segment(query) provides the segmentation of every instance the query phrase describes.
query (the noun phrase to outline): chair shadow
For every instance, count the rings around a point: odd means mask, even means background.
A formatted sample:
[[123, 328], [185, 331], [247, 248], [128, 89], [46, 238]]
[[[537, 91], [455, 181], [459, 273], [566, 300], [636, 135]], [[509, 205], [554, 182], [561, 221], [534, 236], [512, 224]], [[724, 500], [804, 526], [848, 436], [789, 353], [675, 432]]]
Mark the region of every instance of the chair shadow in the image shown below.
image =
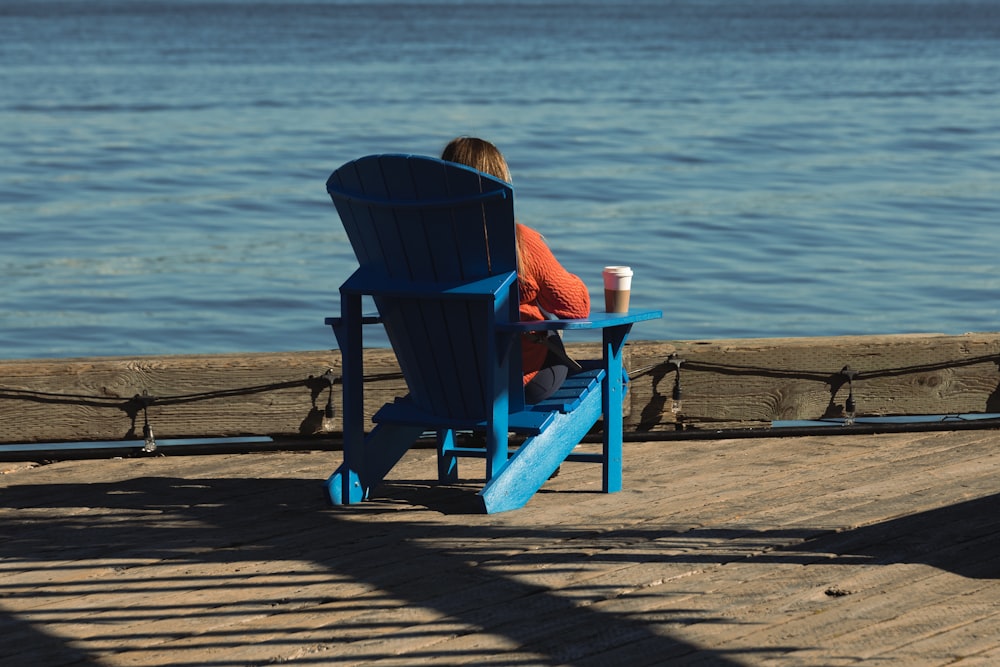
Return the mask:
[[[0, 616], [2, 625], [24, 629], [12, 655], [48, 665], [87, 664], [86, 642], [71, 642], [46, 631], [46, 626], [78, 623], [73, 594], [56, 584], [46, 593], [47, 576], [59, 567], [88, 569], [88, 560], [118, 562], [125, 578], [131, 563], [218, 564], [214, 571], [237, 572], [249, 563], [311, 561], [332, 579], [356, 582], [385, 591], [374, 599], [358, 600], [377, 614], [380, 605], [428, 608], [453, 623], [503, 636], [524, 651], [544, 656], [543, 664], [582, 665], [639, 641], [655, 655], [698, 655], [722, 666], [739, 664], [713, 652], [658, 633], [640, 618], [601, 612], [550, 589], [500, 574], [483, 564], [505, 562], [507, 539], [522, 540], [526, 529], [399, 521], [403, 498], [385, 498], [361, 507], [327, 508], [322, 499], [322, 485], [314, 479], [187, 479], [152, 477], [110, 483], [10, 486], [3, 491], [5, 510], [30, 509], [32, 518], [21, 521], [16, 533], [4, 529], [0, 559], [22, 563], [20, 571], [31, 570], [33, 560], [45, 571], [37, 586], [54, 601], [68, 595], [66, 611], [49, 612], [40, 623], [31, 623], [8, 611]], [[145, 623], [142, 644], [154, 646], [176, 639], [176, 625], [157, 622], [181, 614], [215, 620], [212, 614], [237, 614], [206, 601], [203, 608], [183, 610], [149, 603], [150, 590], [162, 586], [165, 594], [185, 584], [174, 579], [159, 581], [145, 569], [142, 585], [144, 601], [136, 611], [127, 604], [88, 607], [87, 614], [99, 615], [113, 634], [113, 621]], [[230, 657], [211, 658], [239, 641], [240, 626], [237, 622], [231, 638], [222, 630], [189, 661], [173, 665], [232, 665]], [[463, 489], [403, 488], [394, 489], [439, 506], [464, 502], [472, 493]], [[340, 635], [335, 627], [320, 639], [311, 632], [310, 643], [323, 643], [332, 653], [358, 640], [356, 627]], [[283, 606], [298, 603], [265, 587], [253, 599], [253, 614], [263, 606], [279, 614]], [[549, 618], [587, 637], [587, 649], [566, 640], [565, 632], [547, 632], [538, 620]], [[87, 590], [109, 596], [118, 585], [126, 603], [129, 587], [110, 575], [100, 591], [101, 579], [88, 581]], [[455, 655], [429, 647], [419, 655], [464, 663], [477, 657], [474, 653]], [[191, 583], [219, 591], [247, 584], [221, 574], [216, 582]], [[366, 661], [400, 658], [390, 648], [381, 653], [374, 642], [364, 657]], [[347, 597], [313, 600], [318, 615], [328, 606], [353, 604]], [[0, 597], [24, 595], [23, 586], [7, 586], [0, 574]], [[574, 537], [557, 529], [541, 528], [536, 531], [546, 539], [557, 540]], [[290, 572], [282, 590], [295, 586], [295, 574]], [[105, 634], [101, 640], [123, 642], [123, 638]], [[392, 513], [392, 522], [378, 520], [380, 515]], [[57, 508], [52, 512], [38, 512], [39, 507]], [[383, 622], [372, 616], [373, 628]], [[289, 634], [288, 643], [302, 642]]]
[[[815, 561], [805, 555], [795, 556], [790, 554], [819, 554], [827, 563], [870, 564], [921, 563], [968, 578], [1000, 579], [1000, 494], [994, 494], [853, 529], [833, 532], [819, 530], [791, 531], [771, 530], [759, 532], [762, 541], [802, 540], [791, 546], [780, 546], [755, 559], [759, 561], [778, 561], [805, 564]], [[469, 499], [476, 487], [443, 486], [437, 487], [416, 481], [405, 482], [393, 481], [380, 489], [381, 496], [447, 514], [477, 513], [479, 507]], [[698, 530], [685, 533], [693, 541], [709, 535], [745, 540], [748, 531], [737, 530]], [[560, 490], [551, 493], [568, 494], [594, 494], [598, 491]], [[683, 557], [703, 563], [695, 553]], [[614, 538], [622, 538], [625, 531], [615, 531]]]
[[[694, 656], [721, 666], [739, 664], [723, 654], [667, 636], [637, 614], [611, 613], [490, 568], [490, 564], [509, 562], [510, 540], [566, 541], [596, 538], [588, 528], [451, 524], [401, 519], [399, 513], [413, 502], [456, 512], [473, 492], [464, 488], [435, 488], [403, 483], [389, 488], [375, 502], [344, 508], [325, 508], [320, 484], [314, 479], [185, 479], [149, 476], [110, 483], [11, 486], [4, 490], [4, 511], [28, 510], [15, 529], [4, 525], [0, 557], [9, 563], [39, 563], [39, 567], [86, 567], [87, 560], [220, 564], [219, 571], [234, 572], [251, 562], [311, 562], [332, 578], [359, 583], [385, 591], [381, 598], [431, 610], [462, 625], [501, 635], [522, 650], [545, 656], [545, 664], [585, 665], [630, 645], [640, 645], [648, 656]], [[967, 577], [1000, 579], [1000, 494], [834, 534], [817, 529], [772, 530], [702, 529], [674, 532], [653, 526], [626, 527], [598, 537], [613, 546], [587, 558], [632, 562], [718, 563], [747, 558], [745, 548], [761, 547], [749, 562], [816, 562], [821, 553], [826, 562], [893, 564], [920, 562]], [[78, 644], [46, 632], [46, 625], [76, 622], [55, 612], [36, 625], [8, 612], [0, 623], [18, 632], [17, 653], [42, 664], [86, 664], [91, 657]], [[158, 629], [157, 620], [182, 612], [167, 606], [130, 611], [109, 606], [87, 612], [149, 623], [145, 642], [171, 641], [170, 628]], [[575, 565], [573, 551], [538, 550], [517, 555], [518, 570]], [[745, 551], [731, 558], [697, 549], [706, 540], [731, 540]], [[536, 619], [558, 619], [559, 626], [587, 636], [586, 647], [567, 641], [563, 632], [546, 632]], [[254, 599], [255, 608], [270, 605], [278, 614], [290, 601], [264, 586]], [[356, 632], [340, 636], [335, 627], [320, 641], [334, 650], [357, 640]], [[214, 585], [222, 589], [246, 586], [246, 581], [222, 576]], [[649, 545], [666, 537], [675, 547], [658, 556]], [[144, 581], [144, 588], [175, 588], [179, 582], [153, 579]], [[213, 640], [222, 652], [238, 639], [222, 632]], [[420, 653], [442, 659], [475, 659], [473, 655], [452, 656], [429, 648]], [[23, 594], [0, 578], [0, 599]], [[323, 614], [324, 605], [350, 603], [349, 598], [312, 601]], [[399, 658], [390, 651], [381, 654], [375, 645], [365, 659]], [[669, 611], [675, 622], [688, 622], [686, 610]], [[184, 665], [231, 664], [206, 662], [204, 652]], [[196, 612], [211, 616], [215, 612], [209, 602]], [[113, 587], [118, 583], [112, 575], [103, 584]], [[788, 647], [769, 647], [769, 651], [795, 650]]]

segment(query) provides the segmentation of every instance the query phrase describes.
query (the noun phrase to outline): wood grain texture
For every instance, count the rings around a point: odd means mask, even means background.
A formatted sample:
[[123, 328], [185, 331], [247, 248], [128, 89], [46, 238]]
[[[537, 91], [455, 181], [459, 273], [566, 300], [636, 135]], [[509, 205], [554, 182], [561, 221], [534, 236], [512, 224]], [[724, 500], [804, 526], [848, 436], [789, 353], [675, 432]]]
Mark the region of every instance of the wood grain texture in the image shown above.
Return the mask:
[[[736, 424], [767, 424], [776, 420], [800, 420], [842, 417], [850, 386], [842, 371], [846, 366], [854, 371], [853, 392], [858, 416], [929, 415], [1000, 412], [1000, 335], [991, 333], [950, 336], [929, 334], [911, 335], [646, 343], [632, 348], [632, 367], [643, 373], [634, 386], [632, 428], [641, 431], [674, 428], [678, 420], [691, 425]], [[673, 354], [681, 358], [682, 411], [676, 415], [670, 411], [671, 394], [677, 373], [676, 366], [666, 362]]]
[[[679, 428], [712, 429], [769, 425], [774, 420], [799, 420], [842, 417], [849, 387], [843, 368], [854, 369], [853, 390], [858, 416], [1000, 413], [1000, 333], [949, 336], [932, 334], [852, 337], [660, 342], [640, 340], [627, 345], [625, 361], [633, 377], [625, 408], [627, 433], [667, 432]], [[339, 379], [340, 353], [336, 351], [82, 359], [0, 361], [0, 442], [61, 442], [141, 438], [144, 415], [148, 417], [158, 438], [211, 437], [258, 435], [281, 437], [330, 437], [340, 433], [340, 384], [332, 386], [334, 418], [323, 418], [331, 387], [324, 377], [328, 372]], [[407, 392], [391, 349], [365, 350], [365, 413], [369, 417], [383, 404]], [[572, 356], [584, 359], [600, 355], [600, 344], [569, 342], [567, 348]], [[670, 355], [680, 358], [682, 409], [676, 414], [670, 409], [677, 372]]]
[[523, 510], [494, 516], [467, 513], [482, 466], [463, 463], [464, 479], [446, 486], [419, 481], [435, 477], [434, 451], [412, 450], [368, 503], [330, 508], [321, 498], [321, 482], [338, 463], [338, 453], [308, 451], [71, 461], [13, 469], [0, 477], [0, 651], [9, 665], [242, 665], [287, 664], [402, 665], [790, 665], [903, 664], [932, 667], [992, 663], [1000, 653], [1000, 456], [996, 454], [997, 430], [954, 432], [625, 443], [625, 490], [616, 494], [600, 494], [600, 467], [569, 462]]

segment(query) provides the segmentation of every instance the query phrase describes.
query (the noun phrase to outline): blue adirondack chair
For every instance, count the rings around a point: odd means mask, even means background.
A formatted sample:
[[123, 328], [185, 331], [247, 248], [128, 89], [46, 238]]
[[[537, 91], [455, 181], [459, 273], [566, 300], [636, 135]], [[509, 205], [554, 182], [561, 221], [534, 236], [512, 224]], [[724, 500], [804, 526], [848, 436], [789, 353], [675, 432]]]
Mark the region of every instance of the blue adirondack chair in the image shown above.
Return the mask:
[[[633, 323], [662, 316], [660, 311], [596, 314], [587, 319], [519, 323], [513, 196], [511, 185], [468, 167], [427, 157], [404, 155], [373, 155], [347, 163], [333, 173], [326, 183], [360, 265], [341, 287], [341, 316], [325, 320], [333, 328], [342, 354], [344, 462], [326, 482], [330, 499], [336, 505], [365, 500], [414, 442], [429, 431], [437, 434], [439, 480], [456, 481], [458, 457], [484, 456], [486, 484], [478, 494], [482, 510], [492, 513], [522, 507], [564, 460], [588, 460], [603, 463], [603, 490], [610, 493], [621, 489], [622, 405], [625, 376], [621, 361], [622, 348]], [[519, 337], [527, 331], [603, 328], [603, 359], [569, 378], [556, 395], [538, 405], [524, 404]], [[383, 325], [410, 393], [386, 405], [373, 416], [374, 428], [366, 435], [363, 411], [363, 324]], [[601, 454], [572, 453], [575, 447], [603, 415], [604, 444]], [[456, 431], [485, 432], [485, 448], [459, 446]], [[373, 297], [377, 315], [362, 314], [362, 296]], [[510, 432], [526, 437], [512, 453], [508, 439]]]

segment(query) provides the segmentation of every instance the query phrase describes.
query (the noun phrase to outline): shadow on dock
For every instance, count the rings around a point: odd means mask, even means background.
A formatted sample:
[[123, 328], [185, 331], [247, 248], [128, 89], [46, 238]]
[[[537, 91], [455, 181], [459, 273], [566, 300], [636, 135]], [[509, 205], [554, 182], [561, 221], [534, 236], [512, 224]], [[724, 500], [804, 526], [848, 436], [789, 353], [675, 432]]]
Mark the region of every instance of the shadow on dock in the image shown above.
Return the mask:
[[[0, 596], [47, 595], [62, 604], [34, 608], [28, 615], [40, 625], [7, 615], [1, 653], [32, 659], [36, 664], [88, 664], [88, 657], [41, 628], [86, 622], [80, 616], [99, 615], [107, 636], [99, 631], [87, 641], [113, 645], [116, 623], [147, 624], [144, 641], [150, 646], [171, 641], [173, 629], [159, 620], [176, 615], [216, 622], [221, 614], [270, 614], [283, 637], [260, 637], [275, 644], [308, 640], [327, 647], [315, 656], [316, 664], [338, 655], [338, 647], [378, 635], [386, 614], [399, 606], [429, 610], [439, 623], [415, 621], [409, 632], [423, 633], [424, 650], [409, 655], [440, 661], [453, 657], [475, 661], [474, 647], [458, 656], [434, 651], [435, 635], [482, 632], [502, 637], [518, 651], [543, 656], [545, 664], [613, 664], [626, 657], [634, 663], [636, 645], [656, 663], [695, 653], [708, 664], [735, 665], [723, 652], [698, 647], [656, 631], [640, 612], [609, 612], [592, 605], [602, 593], [554, 589], [520, 579], [521, 573], [574, 568], [582, 562], [721, 564], [728, 562], [881, 564], [922, 563], [970, 578], [1000, 579], [1000, 494], [840, 532], [825, 529], [761, 530], [698, 528], [681, 531], [657, 528], [654, 521], [615, 530], [402, 519], [412, 501], [439, 511], [460, 511], [469, 490], [391, 484], [382, 498], [358, 508], [325, 508], [316, 479], [192, 479], [145, 477], [111, 483], [20, 485], [4, 489], [4, 508], [25, 511], [17, 526], [4, 526], [0, 557], [7, 568], [46, 570], [30, 593], [0, 579]], [[235, 642], [254, 642], [253, 629], [238, 637], [220, 631], [199, 645], [205, 651], [180, 664], [219, 665], [243, 664], [225, 656]], [[398, 654], [371, 641], [358, 661], [398, 658]], [[684, 608], [672, 608], [668, 625], [693, 622]], [[105, 574], [100, 579], [61, 570], [93, 568], [96, 560]], [[105, 602], [76, 609], [72, 600], [96, 594]], [[288, 563], [280, 584], [274, 580], [273, 563]], [[201, 592], [187, 600], [170, 595], [181, 588]], [[287, 596], [297, 577], [302, 579], [302, 596]], [[526, 549], [524, 545], [565, 544], [565, 548]], [[313, 617], [309, 627], [299, 625], [303, 609]], [[194, 564], [213, 575], [186, 575]], [[370, 605], [371, 615], [357, 614], [358, 605]], [[272, 563], [270, 573], [254, 571], [263, 563]], [[769, 646], [768, 654], [797, 648]]]

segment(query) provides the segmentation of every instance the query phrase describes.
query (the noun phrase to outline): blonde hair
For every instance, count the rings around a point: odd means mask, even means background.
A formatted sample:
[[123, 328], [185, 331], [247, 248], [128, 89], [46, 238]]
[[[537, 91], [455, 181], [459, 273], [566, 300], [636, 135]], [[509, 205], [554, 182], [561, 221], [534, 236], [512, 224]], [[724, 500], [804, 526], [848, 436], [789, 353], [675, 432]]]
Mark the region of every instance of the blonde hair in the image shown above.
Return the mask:
[[[507, 163], [499, 149], [489, 141], [473, 137], [459, 137], [449, 142], [442, 153], [441, 160], [462, 164], [500, 179], [508, 183], [512, 181]], [[515, 225], [515, 256], [518, 276], [522, 275], [522, 240], [520, 232]]]
[[508, 183], [512, 182], [508, 166], [502, 154], [495, 145], [485, 140], [473, 137], [460, 137], [451, 141], [445, 148], [440, 159], [465, 165], [491, 175]]

